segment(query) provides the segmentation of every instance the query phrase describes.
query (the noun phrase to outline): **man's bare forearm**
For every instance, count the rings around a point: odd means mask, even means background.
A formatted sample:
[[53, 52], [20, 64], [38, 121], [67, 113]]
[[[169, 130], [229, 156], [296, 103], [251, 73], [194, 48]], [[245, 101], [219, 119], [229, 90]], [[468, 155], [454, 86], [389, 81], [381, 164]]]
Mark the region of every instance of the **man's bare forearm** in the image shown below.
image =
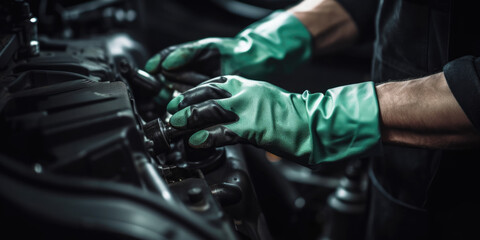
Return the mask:
[[314, 38], [315, 50], [316, 54], [322, 54], [331, 53], [353, 45], [358, 35], [358, 31], [354, 22], [350, 16], [341, 5], [334, 0], [305, 0], [287, 11], [292, 12], [307, 28]]
[[443, 73], [439, 73], [425, 77], [412, 80], [386, 83], [376, 86], [381, 115], [382, 127], [382, 142], [416, 146], [438, 148], [466, 148], [471, 147], [480, 143], [480, 137], [452, 94], [449, 88]]
[[[443, 74], [439, 73], [426, 77], [407, 81], [391, 82], [383, 84], [377, 86], [377, 91], [382, 121], [382, 138], [384, 142], [406, 145], [436, 148], [462, 148], [474, 146], [480, 143], [479, 135], [457, 102], [450, 90]], [[342, 6], [334, 0], [305, 0], [288, 10], [298, 18], [307, 28], [314, 38], [315, 50], [317, 54], [331, 53], [352, 46], [359, 34], [356, 24]]]

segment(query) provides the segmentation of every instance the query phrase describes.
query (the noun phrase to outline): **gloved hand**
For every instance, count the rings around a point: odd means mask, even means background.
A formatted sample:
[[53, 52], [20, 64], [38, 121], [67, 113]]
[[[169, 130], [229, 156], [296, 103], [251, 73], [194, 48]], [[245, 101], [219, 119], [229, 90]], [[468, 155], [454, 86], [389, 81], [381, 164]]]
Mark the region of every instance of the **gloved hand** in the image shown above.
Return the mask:
[[263, 148], [275, 154], [296, 159], [304, 159], [303, 165], [314, 165], [322, 161], [332, 161], [362, 154], [369, 150], [374, 150], [380, 140], [378, 104], [373, 82], [368, 82], [340, 87], [328, 90], [325, 95], [320, 93], [312, 94], [306, 91], [302, 94], [290, 93], [271, 84], [265, 82], [248, 80], [238, 76], [227, 76], [213, 79], [179, 95], [168, 104], [167, 110], [174, 115], [170, 118], [170, 123], [174, 128], [199, 130], [189, 138], [189, 144], [195, 148], [204, 148], [239, 143], [250, 143]]
[[249, 26], [233, 38], [209, 38], [170, 47], [163, 50], [158, 54], [154, 56], [146, 63], [145, 70], [153, 74], [162, 72], [170, 80], [192, 85], [196, 85], [204, 81], [220, 75], [234, 74], [257, 79], [262, 79], [273, 73], [288, 72], [309, 59], [311, 55], [311, 37], [309, 32], [299, 20], [290, 13], [282, 11], [277, 11], [264, 19]]

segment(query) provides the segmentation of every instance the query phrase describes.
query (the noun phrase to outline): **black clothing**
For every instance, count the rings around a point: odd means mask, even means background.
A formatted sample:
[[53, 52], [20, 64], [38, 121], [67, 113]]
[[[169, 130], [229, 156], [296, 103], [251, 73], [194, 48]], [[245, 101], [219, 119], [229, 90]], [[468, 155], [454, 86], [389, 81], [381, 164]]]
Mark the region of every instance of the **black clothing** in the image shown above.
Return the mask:
[[[429, 0], [372, 0], [368, 1], [350, 0], [338, 0], [356, 22], [362, 42], [374, 38], [374, 49], [372, 67], [372, 80], [379, 83], [391, 80], [402, 80], [423, 77], [443, 70], [450, 88], [458, 102], [475, 127], [480, 131], [480, 59], [472, 56], [480, 56], [480, 31], [466, 27], [477, 21], [475, 1]], [[476, 176], [475, 171], [480, 164], [480, 150], [456, 151], [447, 151], [391, 146], [384, 146], [384, 156], [373, 161], [369, 174], [372, 186], [367, 239], [430, 239], [458, 238], [476, 229], [470, 227], [471, 220], [464, 217], [471, 216], [478, 217], [479, 211], [475, 190], [480, 178]]]
[[[475, 1], [429, 0], [337, 0], [349, 13], [358, 27], [361, 41], [375, 39], [374, 45], [375, 49], [372, 67], [372, 81], [379, 82], [424, 76], [444, 70], [447, 77], [447, 81], [451, 89], [462, 88], [461, 92], [453, 92], [457, 100], [464, 98], [476, 100], [480, 97], [480, 60], [476, 58], [480, 56], [480, 32], [476, 28], [478, 9]], [[460, 105], [476, 128], [480, 131], [480, 111], [475, 111], [478, 101], [470, 101]], [[457, 86], [470, 86], [469, 91], [471, 95], [464, 97], [465, 89]], [[470, 72], [468, 76], [456, 77], [464, 71]], [[470, 54], [475, 57], [461, 58]], [[462, 62], [461, 64], [455, 64], [455, 60]], [[460, 104], [465, 101], [459, 100]]]

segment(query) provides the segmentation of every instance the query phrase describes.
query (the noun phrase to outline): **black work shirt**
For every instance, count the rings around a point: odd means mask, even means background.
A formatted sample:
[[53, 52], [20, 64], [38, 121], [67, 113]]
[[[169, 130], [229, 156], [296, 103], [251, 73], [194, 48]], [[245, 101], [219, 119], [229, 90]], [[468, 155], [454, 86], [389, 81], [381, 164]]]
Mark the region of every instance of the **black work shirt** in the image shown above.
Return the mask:
[[[374, 40], [374, 49], [372, 67], [372, 80], [378, 83], [394, 80], [402, 80], [422, 77], [443, 71], [453, 95], [477, 130], [480, 130], [480, 57], [480, 32], [476, 28], [478, 20], [475, 1], [429, 0], [337, 0], [351, 15], [359, 30], [360, 41]], [[373, 190], [370, 211], [369, 228], [367, 236], [373, 239], [394, 239], [457, 238], [463, 234], [476, 228], [468, 217], [477, 217], [479, 206], [476, 191], [480, 178], [477, 173], [480, 160], [480, 149], [448, 151], [392, 146], [384, 146], [384, 156], [373, 161], [371, 172], [372, 185], [378, 184], [378, 188]]]

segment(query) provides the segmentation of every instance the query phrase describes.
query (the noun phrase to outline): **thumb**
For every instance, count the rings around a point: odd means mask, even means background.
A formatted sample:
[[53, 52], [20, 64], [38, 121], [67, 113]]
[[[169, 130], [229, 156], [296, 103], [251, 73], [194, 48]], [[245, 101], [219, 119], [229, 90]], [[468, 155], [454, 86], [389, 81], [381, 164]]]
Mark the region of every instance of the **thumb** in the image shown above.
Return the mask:
[[194, 47], [193, 44], [184, 44], [182, 45], [172, 46], [162, 50], [147, 61], [144, 68], [146, 71], [152, 74], [156, 74], [162, 72], [162, 70], [174, 70], [182, 67], [190, 62], [195, 56], [197, 51], [196, 52], [197, 47]]
[[[195, 42], [193, 43], [185, 44], [180, 46], [163, 54], [163, 58], [160, 63], [162, 69], [168, 71], [172, 71], [177, 70], [183, 67], [189, 63], [197, 56], [199, 51], [204, 46]], [[159, 54], [162, 55], [162, 52]]]
[[249, 141], [246, 139], [241, 137], [236, 133], [231, 130], [226, 126], [222, 125], [217, 125], [199, 131], [192, 135], [189, 139], [189, 145], [194, 148], [206, 148], [217, 147], [239, 143], [246, 143]]
[[162, 71], [160, 65], [163, 61], [171, 52], [175, 51], [178, 47], [177, 46], [173, 46], [165, 49], [164, 49], [157, 54], [150, 58], [145, 65], [144, 69], [151, 74], [156, 74]]

